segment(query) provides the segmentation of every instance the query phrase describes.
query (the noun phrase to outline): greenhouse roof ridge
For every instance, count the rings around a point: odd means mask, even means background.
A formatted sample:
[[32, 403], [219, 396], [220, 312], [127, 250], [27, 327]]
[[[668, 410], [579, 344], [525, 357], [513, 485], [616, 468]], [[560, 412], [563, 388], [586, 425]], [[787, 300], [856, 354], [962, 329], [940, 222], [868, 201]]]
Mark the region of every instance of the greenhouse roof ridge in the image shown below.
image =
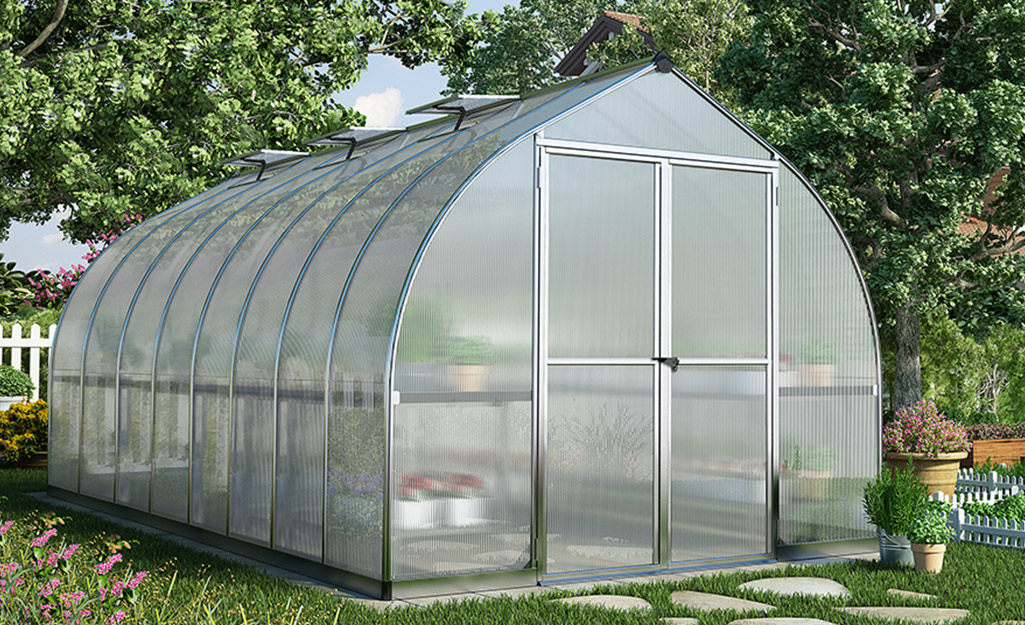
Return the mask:
[[221, 166], [254, 167], [259, 167], [260, 169], [256, 179], [259, 180], [267, 167], [300, 159], [310, 155], [308, 152], [264, 149], [260, 150], [224, 160], [219, 163]]

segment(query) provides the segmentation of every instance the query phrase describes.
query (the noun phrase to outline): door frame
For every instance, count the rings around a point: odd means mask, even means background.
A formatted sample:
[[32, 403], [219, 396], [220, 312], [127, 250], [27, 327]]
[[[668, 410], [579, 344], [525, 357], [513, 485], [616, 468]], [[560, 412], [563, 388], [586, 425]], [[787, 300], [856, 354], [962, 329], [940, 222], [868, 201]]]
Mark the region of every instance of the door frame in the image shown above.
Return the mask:
[[[534, 413], [532, 461], [533, 502], [532, 559], [536, 567], [538, 581], [580, 576], [583, 572], [547, 574], [547, 526], [546, 477], [548, 417], [548, 366], [558, 359], [548, 358], [549, 156], [554, 155], [650, 163], [654, 165], [655, 212], [655, 254], [654, 351], [661, 356], [671, 356], [671, 300], [663, 295], [672, 291], [672, 175], [674, 166], [743, 171], [766, 174], [766, 358], [681, 358], [680, 365], [765, 365], [767, 374], [766, 417], [766, 556], [775, 558], [778, 521], [779, 477], [777, 467], [779, 454], [776, 418], [778, 411], [778, 309], [779, 241], [778, 200], [779, 160], [739, 158], [544, 138], [543, 131], [534, 134], [534, 336], [533, 379]], [[625, 574], [701, 566], [700, 562], [673, 563], [671, 559], [671, 501], [672, 479], [671, 454], [671, 369], [653, 361], [656, 373], [654, 383], [653, 533], [652, 544], [656, 563], [613, 570]], [[639, 364], [636, 359], [586, 359], [591, 364]], [[750, 560], [750, 556], [718, 560]]]

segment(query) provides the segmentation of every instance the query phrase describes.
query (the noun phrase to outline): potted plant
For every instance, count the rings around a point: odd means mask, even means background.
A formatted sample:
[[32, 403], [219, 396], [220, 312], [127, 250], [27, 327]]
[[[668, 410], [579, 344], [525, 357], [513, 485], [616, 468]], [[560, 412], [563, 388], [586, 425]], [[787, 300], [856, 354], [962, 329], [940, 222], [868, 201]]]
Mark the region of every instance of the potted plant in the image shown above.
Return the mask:
[[5, 411], [15, 404], [27, 401], [28, 396], [32, 394], [35, 387], [29, 375], [8, 365], [0, 365], [0, 411]]
[[453, 367], [453, 375], [455, 387], [458, 392], [477, 392], [484, 389], [489, 367], [493, 360], [493, 351], [491, 343], [483, 337], [455, 337], [451, 340], [449, 357]]
[[835, 460], [834, 454], [828, 446], [819, 445], [805, 447], [795, 446], [792, 462], [788, 468], [793, 471], [798, 481], [797, 493], [800, 498], [820, 501], [827, 499], [827, 490], [828, 480], [832, 477]]
[[863, 500], [864, 510], [869, 522], [877, 528], [880, 553], [880, 560], [883, 564], [913, 566], [914, 560], [908, 538], [904, 535], [908, 527], [926, 508], [926, 504], [921, 483], [910, 468], [901, 470], [888, 467], [883, 467], [878, 477], [867, 484], [864, 489]]
[[[939, 506], [930, 506], [911, 521], [907, 528], [907, 537], [910, 542], [916, 570], [937, 573], [941, 571], [947, 542], [952, 538], [953, 531], [948, 524], [948, 511]], [[943, 502], [931, 502], [929, 503], [943, 504]]]
[[939, 490], [948, 497], [952, 497], [956, 483], [958, 467], [971, 449], [971, 444], [964, 426], [946, 418], [937, 408], [934, 402], [922, 399], [915, 406], [902, 408], [896, 412], [896, 419], [885, 426], [883, 432], [883, 449], [887, 465], [896, 468], [908, 466], [913, 459], [914, 471], [923, 485], [926, 496]]
[[807, 343], [802, 350], [802, 382], [805, 387], [824, 387], [832, 385], [835, 372], [836, 351], [832, 343], [825, 341], [816, 341]]

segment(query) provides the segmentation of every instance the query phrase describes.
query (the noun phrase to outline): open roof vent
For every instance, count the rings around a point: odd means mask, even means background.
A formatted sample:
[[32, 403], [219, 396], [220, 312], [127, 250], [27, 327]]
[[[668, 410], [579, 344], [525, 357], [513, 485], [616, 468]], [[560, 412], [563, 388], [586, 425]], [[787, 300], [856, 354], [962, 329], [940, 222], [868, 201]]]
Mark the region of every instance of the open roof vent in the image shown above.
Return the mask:
[[306, 142], [306, 146], [327, 146], [348, 145], [349, 149], [346, 160], [351, 158], [357, 146], [363, 145], [394, 136], [403, 132], [404, 128], [390, 127], [350, 127], [337, 131], [331, 132]]
[[519, 100], [520, 96], [508, 95], [457, 95], [408, 110], [406, 114], [442, 114], [447, 115], [455, 113], [459, 113], [459, 118], [453, 130], [458, 130], [467, 115], [487, 110], [501, 105]]
[[226, 160], [220, 162], [220, 166], [257, 167], [261, 168], [260, 169], [255, 180], [260, 180], [267, 168], [284, 163], [300, 159], [310, 155], [308, 152], [273, 150], [261, 150]]

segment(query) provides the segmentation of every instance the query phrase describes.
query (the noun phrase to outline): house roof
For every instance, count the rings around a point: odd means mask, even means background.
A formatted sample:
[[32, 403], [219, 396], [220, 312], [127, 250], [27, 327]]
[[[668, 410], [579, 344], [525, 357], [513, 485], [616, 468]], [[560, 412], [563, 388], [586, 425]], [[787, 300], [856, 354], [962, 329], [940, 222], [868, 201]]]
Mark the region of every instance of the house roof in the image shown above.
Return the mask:
[[622, 33], [623, 26], [628, 24], [636, 28], [652, 50], [656, 49], [654, 39], [644, 30], [640, 16], [612, 11], [602, 11], [602, 13], [587, 32], [566, 55], [555, 68], [556, 72], [561, 75], [570, 77], [579, 76], [587, 69], [587, 51], [592, 44], [607, 40]]

